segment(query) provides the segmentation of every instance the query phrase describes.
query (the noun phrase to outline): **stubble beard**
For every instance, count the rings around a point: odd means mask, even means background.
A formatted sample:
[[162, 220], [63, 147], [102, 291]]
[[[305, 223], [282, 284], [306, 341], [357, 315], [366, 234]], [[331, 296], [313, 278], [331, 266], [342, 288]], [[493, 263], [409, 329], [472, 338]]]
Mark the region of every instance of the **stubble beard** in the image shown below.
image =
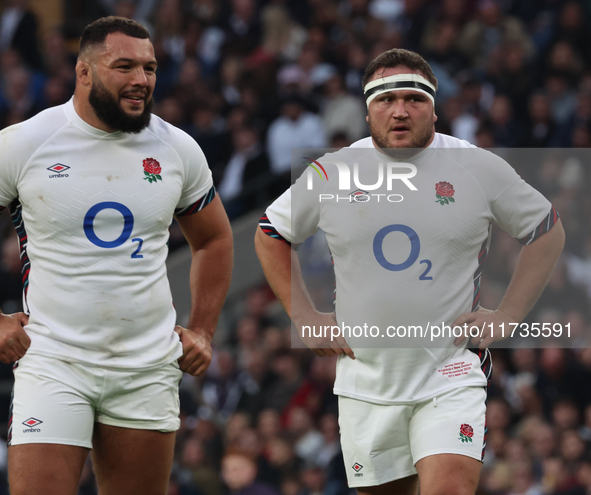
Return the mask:
[[153, 99], [144, 100], [144, 110], [139, 116], [132, 116], [126, 113], [116, 98], [110, 93], [99, 79], [95, 77], [89, 95], [89, 101], [99, 119], [110, 128], [121, 132], [137, 134], [146, 128], [149, 124], [151, 119], [151, 112], [153, 105]]
[[415, 155], [427, 146], [433, 135], [434, 129], [432, 125], [427, 127], [414, 137], [411, 141], [408, 146], [392, 147], [391, 143], [387, 140], [388, 131], [386, 131], [385, 135], [373, 126], [371, 116], [368, 120], [370, 130], [370, 134], [378, 148], [384, 153], [393, 158], [400, 159], [405, 159]]

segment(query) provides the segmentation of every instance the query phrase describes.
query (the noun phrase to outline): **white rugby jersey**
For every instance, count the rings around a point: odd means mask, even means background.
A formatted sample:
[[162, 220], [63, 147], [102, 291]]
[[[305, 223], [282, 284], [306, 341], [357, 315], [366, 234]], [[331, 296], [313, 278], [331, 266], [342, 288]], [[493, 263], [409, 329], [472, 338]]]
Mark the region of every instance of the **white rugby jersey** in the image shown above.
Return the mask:
[[71, 100], [64, 105], [49, 109], [28, 120], [0, 131], [1, 164], [0, 169], [0, 206], [9, 207], [21, 242], [21, 257], [23, 262], [24, 304], [30, 320], [26, 330], [31, 339], [30, 353], [114, 368], [145, 369], [172, 362], [182, 354], [182, 347], [174, 329], [176, 317], [166, 273], [168, 229], [174, 214], [189, 214], [203, 207], [215, 194], [209, 169], [202, 151], [193, 139], [182, 131], [153, 116], [149, 127], [137, 134], [104, 132], [89, 125], [78, 116]]
[[[491, 223], [495, 223], [526, 245], [552, 227], [557, 217], [549, 202], [538, 192], [523, 181], [509, 165], [498, 156], [452, 137], [436, 134], [433, 144], [413, 157], [397, 161], [378, 152], [368, 137], [347, 148], [324, 156], [313, 163], [320, 173], [308, 168], [296, 183], [268, 208], [261, 225], [268, 235], [281, 236], [289, 242], [300, 243], [319, 229], [323, 230], [333, 257], [336, 282], [335, 312], [338, 324], [350, 327], [377, 326], [381, 334], [375, 338], [347, 339], [355, 353], [356, 361], [344, 355], [338, 358], [335, 394], [380, 404], [411, 403], [428, 399], [459, 386], [485, 386], [491, 370], [489, 351], [472, 352], [463, 345], [456, 348], [453, 336], [431, 345], [425, 340], [411, 344], [402, 337], [389, 338], [385, 331], [390, 327], [402, 328], [450, 325], [459, 315], [478, 309], [480, 293], [480, 274], [488, 247]], [[338, 170], [338, 162], [348, 164], [349, 175]], [[354, 161], [362, 164], [355, 184]], [[383, 185], [376, 189], [380, 169], [383, 175]], [[407, 182], [397, 178], [388, 178], [390, 174], [402, 174]], [[328, 174], [323, 176], [319, 164]]]

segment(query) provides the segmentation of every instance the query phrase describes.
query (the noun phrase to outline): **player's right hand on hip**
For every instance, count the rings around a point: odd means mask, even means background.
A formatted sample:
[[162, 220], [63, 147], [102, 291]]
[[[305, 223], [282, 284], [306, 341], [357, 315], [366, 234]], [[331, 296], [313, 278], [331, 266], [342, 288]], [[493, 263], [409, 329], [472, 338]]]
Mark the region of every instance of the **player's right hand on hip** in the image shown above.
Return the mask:
[[198, 376], [204, 373], [211, 362], [213, 353], [210, 340], [205, 333], [198, 330], [192, 330], [176, 325], [174, 330], [179, 336], [183, 349], [183, 355], [178, 361], [181, 370], [194, 376]]
[[7, 364], [16, 361], [24, 356], [30, 345], [31, 341], [23, 327], [28, 324], [29, 317], [22, 312], [9, 315], [0, 314], [0, 361]]
[[351, 358], [356, 359], [354, 353], [340, 333], [340, 327], [336, 321], [334, 313], [322, 313], [314, 311], [315, 314], [296, 325], [298, 329], [300, 337], [304, 344], [309, 348], [317, 355], [321, 357], [345, 354]]

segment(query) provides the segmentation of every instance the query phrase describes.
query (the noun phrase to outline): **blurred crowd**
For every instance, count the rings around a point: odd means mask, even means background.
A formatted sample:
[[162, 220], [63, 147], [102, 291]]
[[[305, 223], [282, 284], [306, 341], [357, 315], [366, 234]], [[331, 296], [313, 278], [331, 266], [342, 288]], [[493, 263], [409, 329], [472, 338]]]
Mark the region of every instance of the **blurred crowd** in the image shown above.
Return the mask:
[[[26, 0], [6, 0], [0, 18], [0, 128], [19, 122], [48, 107], [66, 102], [73, 92], [76, 40], [85, 24], [103, 15], [115, 14], [137, 19], [150, 29], [159, 64], [154, 113], [189, 133], [201, 146], [212, 169], [218, 190], [232, 220], [269, 202], [290, 184], [291, 147], [343, 147], [369, 134], [360, 80], [369, 61], [388, 48], [401, 47], [417, 51], [429, 61], [440, 83], [436, 101], [437, 130], [487, 148], [538, 148], [529, 154], [506, 156], [522, 177], [548, 197], [559, 211], [567, 233], [566, 251], [528, 322], [569, 323], [576, 349], [493, 350], [494, 371], [488, 399], [488, 444], [478, 493], [490, 495], [591, 494], [591, 349], [585, 349], [590, 328], [591, 268], [591, 196], [587, 194], [591, 178], [584, 149], [556, 154], [540, 148], [591, 148], [591, 2], [578, 0], [63, 0], [63, 26], [41, 31], [43, 11], [33, 10]], [[267, 287], [252, 287], [238, 304], [225, 310], [212, 366], [200, 380], [186, 376], [181, 384], [182, 425], [169, 495], [348, 495], [338, 440], [337, 403], [332, 391], [335, 361], [292, 346], [289, 322]], [[482, 306], [497, 307], [515, 263], [521, 246], [498, 228], [494, 234], [482, 284]], [[0, 217], [0, 308], [7, 313], [21, 310], [19, 251], [7, 213]], [[310, 240], [299, 252], [307, 261], [309, 278], [330, 272], [330, 263], [318, 240]], [[79, 493], [96, 494], [92, 472], [87, 466]], [[6, 421], [8, 401], [0, 386], [0, 421]], [[319, 305], [330, 304], [331, 290], [318, 290]], [[5, 448], [0, 443], [0, 475], [6, 470]], [[10, 383], [10, 367], [2, 367], [0, 383]], [[181, 244], [173, 230], [171, 249]]]

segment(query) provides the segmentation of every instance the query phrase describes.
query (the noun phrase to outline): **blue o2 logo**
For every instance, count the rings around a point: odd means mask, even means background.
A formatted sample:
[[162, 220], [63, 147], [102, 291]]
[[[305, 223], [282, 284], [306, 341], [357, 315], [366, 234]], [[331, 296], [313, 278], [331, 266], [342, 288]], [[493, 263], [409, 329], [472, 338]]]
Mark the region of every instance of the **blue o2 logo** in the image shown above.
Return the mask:
[[[85, 234], [89, 241], [99, 247], [108, 249], [117, 247], [122, 245], [130, 238], [134, 224], [134, 217], [130, 209], [121, 203], [113, 202], [101, 202], [91, 207], [85, 215], [83, 226]], [[123, 229], [119, 237], [112, 241], [105, 241], [99, 238], [95, 232], [94, 227], [94, 222], [96, 215], [106, 209], [113, 209], [119, 212], [123, 216], [124, 222]], [[138, 247], [131, 256], [133, 258], [143, 258], [143, 255], [138, 254], [143, 244], [143, 240], [139, 238], [134, 238], [131, 242], [139, 242]]]
[[[374, 239], [373, 244], [373, 250], [375, 258], [382, 267], [390, 271], [402, 271], [407, 269], [413, 265], [418, 259], [420, 251], [420, 241], [417, 233], [410, 226], [399, 224], [393, 224], [385, 227], [379, 230]], [[408, 257], [404, 262], [397, 264], [389, 262], [385, 257], [383, 251], [383, 243], [386, 236], [394, 232], [400, 232], [404, 234], [409, 238], [411, 245], [411, 249]], [[419, 280], [431, 280], [434, 278], [427, 275], [433, 265], [430, 260], [420, 260], [420, 264], [427, 264], [426, 270], [420, 275]]]

